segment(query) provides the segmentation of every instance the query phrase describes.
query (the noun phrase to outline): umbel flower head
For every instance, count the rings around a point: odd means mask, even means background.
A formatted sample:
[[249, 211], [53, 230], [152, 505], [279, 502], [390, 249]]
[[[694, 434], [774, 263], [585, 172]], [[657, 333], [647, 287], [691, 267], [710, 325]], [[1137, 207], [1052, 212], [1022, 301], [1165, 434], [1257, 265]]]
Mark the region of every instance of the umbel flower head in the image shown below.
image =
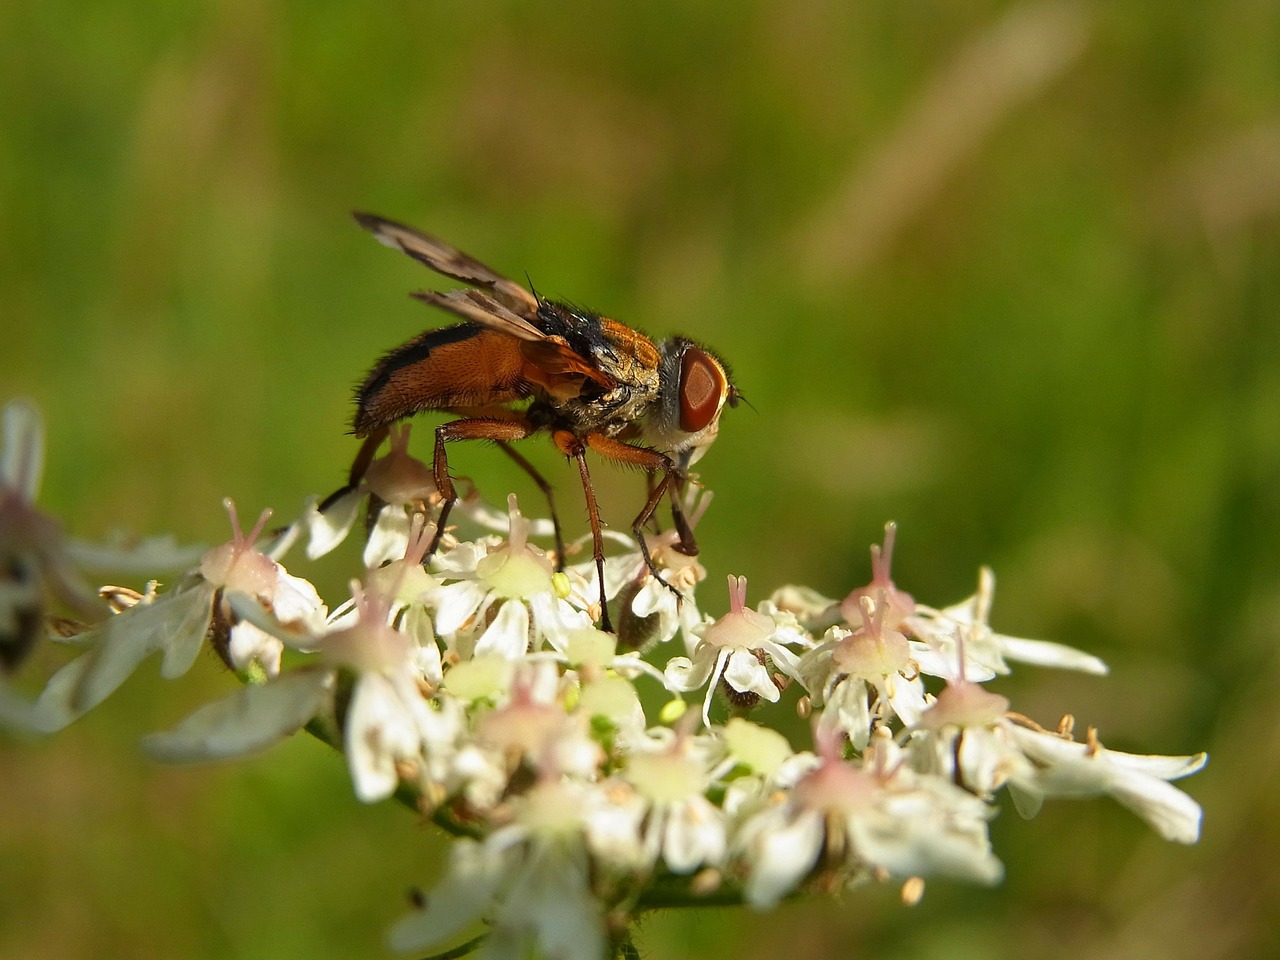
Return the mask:
[[[972, 598], [930, 608], [891, 579], [894, 527], [872, 552], [871, 579], [834, 601], [806, 587], [784, 586], [752, 606], [746, 578], [730, 576], [728, 595], [702, 608], [696, 591], [706, 571], [655, 533], [644, 545], [670, 586], [655, 581], [639, 542], [613, 533], [602, 576], [619, 634], [598, 630], [600, 573], [594, 562], [571, 563], [537, 543], [551, 524], [527, 518], [512, 495], [505, 516], [472, 496], [459, 503], [460, 526], [435, 537], [431, 472], [408, 454], [406, 430], [356, 488], [269, 534], [265, 510], [247, 533], [229, 501], [232, 539], [202, 554], [166, 588], [111, 592], [110, 607], [74, 584], [56, 526], [31, 506], [39, 457], [29, 413], [8, 414], [0, 521], [0, 555], [9, 557], [5, 637], [34, 643], [49, 595], [96, 618], [75, 636], [76, 656], [50, 677], [26, 724], [51, 732], [76, 720], [113, 693], [153, 653], [165, 678], [178, 678], [207, 647], [241, 682], [169, 730], [147, 737], [146, 751], [167, 763], [255, 756], [304, 728], [345, 755], [355, 794], [366, 803], [396, 796], [454, 837], [445, 877], [390, 933], [391, 946], [406, 951], [445, 950], [481, 928], [487, 957], [545, 956], [596, 960], [619, 948], [635, 915], [657, 906], [739, 903], [763, 910], [789, 898], [873, 882], [900, 882], [915, 896], [928, 875], [991, 885], [1004, 873], [986, 829], [1004, 789], [1028, 818], [1049, 798], [1110, 795], [1173, 842], [1198, 840], [1201, 808], [1170, 782], [1200, 770], [1207, 758], [1134, 755], [1106, 749], [1094, 728], [1076, 741], [1072, 717], [1045, 728], [1017, 712], [994, 686], [1016, 661], [1103, 674], [1101, 661], [1063, 645], [1002, 635], [990, 627], [995, 578], [984, 569]], [[364, 567], [332, 608], [283, 562], [294, 542], [306, 537], [308, 557], [331, 551], [350, 534], [367, 497]], [[763, 721], [785, 707], [809, 717], [809, 736], [794, 743]], [[707, 503], [685, 505], [693, 523]]]

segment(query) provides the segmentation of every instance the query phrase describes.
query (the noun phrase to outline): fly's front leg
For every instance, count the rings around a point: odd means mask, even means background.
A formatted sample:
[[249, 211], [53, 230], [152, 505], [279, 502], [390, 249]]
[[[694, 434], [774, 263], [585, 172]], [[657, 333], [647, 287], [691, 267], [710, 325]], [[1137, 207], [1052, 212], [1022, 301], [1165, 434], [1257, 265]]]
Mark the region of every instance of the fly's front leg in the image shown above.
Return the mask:
[[[647, 568], [659, 583], [679, 596], [679, 591], [665, 579], [657, 568], [648, 549], [643, 528], [649, 522], [662, 498], [667, 493], [674, 482], [678, 482], [679, 472], [677, 465], [667, 456], [653, 449], [634, 445], [598, 434], [591, 434], [586, 437], [587, 444], [601, 455], [622, 463], [640, 467], [655, 475], [660, 472], [662, 476], [653, 487], [645, 506], [633, 522], [632, 529]], [[683, 531], [678, 528], [683, 540], [686, 533], [691, 537], [686, 521]]]
[[522, 439], [534, 434], [534, 428], [525, 421], [482, 418], [468, 418], [445, 423], [436, 429], [433, 462], [433, 477], [442, 499], [442, 503], [435, 534], [424, 558], [428, 561], [439, 548], [450, 512], [458, 499], [453, 481], [449, 473], [445, 443], [456, 440], [475, 439], [503, 442]]
[[652, 576], [662, 585], [680, 597], [680, 591], [666, 580], [658, 569], [649, 551], [643, 530], [644, 525], [648, 523], [671, 484], [673, 473], [668, 470], [653, 489], [645, 506], [633, 522], [633, 530], [643, 559]]
[[688, 556], [697, 556], [699, 550], [690, 525], [684, 512], [683, 505], [686, 477], [682, 474], [672, 472], [671, 477], [671, 493], [669, 497], [671, 505], [673, 522], [680, 541], [673, 548]]
[[[655, 470], [646, 470], [646, 498], [652, 498], [656, 486], [659, 481]], [[662, 530], [656, 512], [652, 518], [652, 529], [655, 534], [661, 534]]]

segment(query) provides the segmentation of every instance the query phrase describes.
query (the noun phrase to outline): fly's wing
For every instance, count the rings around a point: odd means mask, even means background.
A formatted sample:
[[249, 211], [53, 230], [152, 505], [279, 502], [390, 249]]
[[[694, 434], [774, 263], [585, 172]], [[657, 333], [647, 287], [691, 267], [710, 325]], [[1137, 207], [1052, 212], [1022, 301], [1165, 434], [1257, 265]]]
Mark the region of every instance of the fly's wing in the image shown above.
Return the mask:
[[472, 322], [425, 332], [382, 357], [357, 389], [353, 431], [362, 438], [399, 420], [427, 410], [506, 404], [533, 395], [534, 388], [526, 374], [528, 367], [518, 339]]
[[538, 299], [522, 286], [504, 277], [484, 264], [440, 239], [391, 220], [370, 213], [356, 212], [352, 214], [359, 225], [370, 231], [379, 242], [394, 249], [398, 249], [434, 271], [467, 284], [485, 289], [505, 308], [519, 317], [529, 321], [537, 315]]
[[[442, 240], [387, 219], [372, 214], [356, 212], [353, 217], [385, 245], [398, 249], [437, 272], [483, 289], [445, 291], [418, 291], [412, 296], [446, 310], [468, 321], [463, 327], [476, 325], [512, 340], [500, 353], [507, 359], [515, 352], [523, 359], [525, 392], [516, 396], [531, 396], [530, 383], [554, 396], [575, 396], [587, 379], [608, 390], [617, 384], [613, 377], [601, 371], [593, 359], [576, 351], [563, 337], [545, 332], [539, 324], [539, 301], [531, 292]], [[385, 367], [403, 353], [415, 356], [434, 339], [433, 334], [443, 335], [458, 328], [427, 333], [387, 355], [372, 372], [356, 398], [363, 412], [366, 392]], [[441, 405], [433, 402], [420, 405], [417, 409], [437, 409]], [[491, 345], [497, 342], [487, 337], [482, 343]], [[449, 370], [431, 368], [447, 376]], [[357, 414], [357, 433], [362, 418]]]
[[513, 312], [496, 299], [479, 290], [456, 290], [447, 292], [427, 291], [415, 291], [410, 295], [414, 298], [449, 311], [468, 321], [486, 326], [524, 341], [533, 342], [547, 340], [548, 336], [539, 328]]

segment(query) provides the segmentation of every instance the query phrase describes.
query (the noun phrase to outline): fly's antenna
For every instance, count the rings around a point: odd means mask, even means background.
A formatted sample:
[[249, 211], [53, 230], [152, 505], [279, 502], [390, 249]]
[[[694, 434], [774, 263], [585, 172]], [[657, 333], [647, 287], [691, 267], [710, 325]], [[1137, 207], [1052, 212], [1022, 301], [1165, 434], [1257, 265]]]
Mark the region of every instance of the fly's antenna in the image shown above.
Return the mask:
[[544, 302], [543, 299], [537, 290], [528, 272], [526, 270], [525, 274], [527, 286], [534, 297], [539, 306], [542, 306]]

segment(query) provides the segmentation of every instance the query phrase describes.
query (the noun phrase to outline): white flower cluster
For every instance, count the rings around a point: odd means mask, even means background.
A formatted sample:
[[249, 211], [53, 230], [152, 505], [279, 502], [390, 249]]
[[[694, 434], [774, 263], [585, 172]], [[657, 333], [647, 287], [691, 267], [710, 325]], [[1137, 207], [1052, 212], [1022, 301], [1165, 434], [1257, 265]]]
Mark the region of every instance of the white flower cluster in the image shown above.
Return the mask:
[[[471, 499], [458, 508], [478, 527], [474, 540], [448, 535], [425, 565], [434, 492], [430, 470], [408, 456], [405, 430], [355, 489], [265, 537], [266, 513], [246, 535], [229, 503], [234, 538], [210, 551], [168, 591], [107, 591], [111, 613], [68, 639], [84, 651], [54, 674], [30, 711], [9, 713], [46, 732], [65, 726], [111, 694], [146, 657], [159, 652], [165, 677], [182, 675], [207, 643], [246, 683], [145, 744], [152, 756], [173, 762], [252, 755], [305, 727], [343, 750], [360, 799], [407, 798], [455, 836], [445, 880], [389, 934], [394, 948], [414, 951], [448, 944], [482, 919], [489, 925], [482, 952], [489, 957], [547, 956], [597, 960], [624, 938], [629, 918], [654, 906], [741, 902], [763, 909], [799, 892], [897, 878], [911, 899], [929, 874], [993, 884], [1002, 874], [986, 831], [996, 791], [1007, 787], [1020, 812], [1030, 817], [1046, 797], [1111, 794], [1169, 839], [1187, 844], [1198, 839], [1201, 809], [1168, 781], [1200, 770], [1206, 757], [1138, 756], [1104, 749], [1093, 729], [1077, 742], [1068, 718], [1053, 731], [1037, 726], [983, 686], [1017, 661], [1103, 673], [1102, 662], [1068, 647], [996, 634], [988, 624], [994, 578], [984, 570], [974, 597], [941, 610], [918, 603], [891, 580], [892, 525], [873, 554], [873, 578], [838, 601], [790, 586], [751, 607], [744, 578], [730, 578], [727, 611], [712, 617], [694, 599], [705, 570], [662, 533], [648, 538], [648, 551], [674, 590], [657, 583], [632, 540], [613, 534], [616, 553], [605, 562], [605, 592], [616, 609], [617, 635], [597, 630], [599, 586], [593, 561], [564, 565], [529, 540], [549, 529], [522, 516], [512, 495], [505, 520]], [[301, 539], [312, 558], [338, 545], [363, 513], [368, 522], [364, 578], [351, 584], [350, 598], [330, 612], [310, 583], [286, 572], [280, 560]], [[0, 614], [12, 633], [35, 602], [42, 549], [14, 536], [8, 523], [2, 546], [28, 559]], [[757, 706], [788, 698], [811, 723], [812, 748], [798, 749], [776, 730], [746, 718]], [[34, 488], [4, 469], [5, 516], [33, 509]], [[706, 498], [687, 509], [695, 523]]]

